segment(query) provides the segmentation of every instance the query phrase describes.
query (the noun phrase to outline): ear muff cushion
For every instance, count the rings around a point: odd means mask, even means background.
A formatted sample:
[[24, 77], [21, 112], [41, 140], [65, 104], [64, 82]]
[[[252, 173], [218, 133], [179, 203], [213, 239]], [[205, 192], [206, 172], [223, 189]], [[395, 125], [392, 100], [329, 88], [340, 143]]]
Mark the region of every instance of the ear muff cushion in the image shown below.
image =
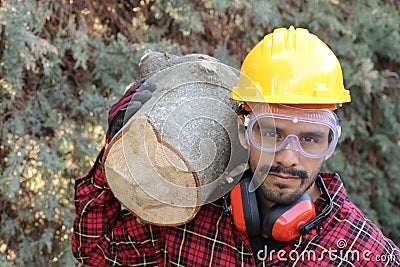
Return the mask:
[[[297, 237], [297, 236], [292, 239], [287, 239], [287, 233], [282, 233], [282, 236], [273, 236], [273, 230], [275, 224], [281, 216], [288, 212], [302, 215], [303, 212], [308, 212], [308, 210], [302, 210], [290, 211], [291, 209], [295, 209], [300, 207], [299, 203], [306, 201], [311, 202], [313, 208], [312, 199], [308, 194], [303, 194], [297, 201], [289, 205], [276, 205], [269, 209], [265, 215], [263, 220], [261, 232], [264, 237], [267, 236], [275, 240], [280, 241], [290, 241]], [[290, 219], [287, 223], [297, 220], [297, 217]], [[295, 232], [298, 232], [299, 228], [297, 224], [293, 227], [296, 227]], [[289, 231], [292, 229], [287, 229], [285, 230]]]
[[246, 226], [247, 234], [252, 237], [260, 235], [260, 226], [261, 226], [259, 213], [257, 200], [255, 192], [249, 192], [250, 179], [245, 179], [240, 182], [241, 195], [242, 197], [243, 212]]
[[262, 226], [261, 233], [263, 237], [268, 237], [273, 238], [272, 233], [272, 229], [275, 223], [282, 214], [290, 208], [290, 206], [275, 205], [269, 209], [266, 213], [263, 220]]
[[231, 201], [230, 207], [233, 220], [235, 226], [238, 231], [245, 233], [247, 233], [246, 227], [246, 223], [244, 217], [243, 204], [241, 192], [240, 183], [239, 183], [231, 190], [230, 195], [230, 203]]
[[255, 236], [259, 235], [260, 231], [260, 218], [259, 214], [257, 201], [255, 192], [249, 192], [250, 179], [244, 179], [237, 184], [232, 190], [230, 194], [231, 202], [231, 211], [234, 223], [236, 228], [241, 232], [246, 233], [250, 236]]

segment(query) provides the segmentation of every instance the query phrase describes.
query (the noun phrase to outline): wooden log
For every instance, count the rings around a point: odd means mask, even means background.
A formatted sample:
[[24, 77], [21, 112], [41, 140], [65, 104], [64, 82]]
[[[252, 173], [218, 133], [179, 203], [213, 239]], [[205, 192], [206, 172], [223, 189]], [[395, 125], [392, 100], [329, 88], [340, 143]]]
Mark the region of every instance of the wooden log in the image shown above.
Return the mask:
[[137, 216], [141, 221], [157, 225], [177, 225], [184, 224], [195, 216], [201, 206], [220, 197], [231, 189], [235, 181], [228, 175], [234, 168], [247, 162], [247, 154], [239, 144], [237, 130], [236, 103], [230, 97], [232, 87], [238, 84], [238, 73], [214, 58], [206, 55], [196, 54], [181, 57], [157, 52], [148, 52], [142, 58], [139, 65], [142, 77], [147, 77], [158, 86], [152, 97], [141, 109], [128, 120], [109, 145], [103, 159], [105, 175], [110, 188], [123, 205]]

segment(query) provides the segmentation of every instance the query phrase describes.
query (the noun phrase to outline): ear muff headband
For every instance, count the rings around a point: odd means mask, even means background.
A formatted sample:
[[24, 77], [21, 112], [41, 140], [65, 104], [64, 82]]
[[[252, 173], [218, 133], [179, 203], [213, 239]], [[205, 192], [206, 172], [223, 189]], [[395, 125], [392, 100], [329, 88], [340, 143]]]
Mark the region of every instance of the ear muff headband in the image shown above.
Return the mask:
[[250, 192], [249, 189], [251, 179], [245, 179], [245, 181], [241, 183], [241, 187], [240, 187], [242, 195], [242, 201], [243, 205], [244, 217], [246, 222], [246, 226], [247, 232], [249, 236], [258, 236], [260, 233], [260, 218], [257, 200], [255, 192]]
[[333, 202], [331, 197], [321, 176], [319, 175], [317, 179], [317, 180], [320, 184], [322, 191], [322, 192], [328, 199], [328, 206], [324, 211], [319, 214], [313, 219], [306, 223], [300, 227], [300, 234], [302, 235], [307, 233], [324, 219], [329, 215], [332, 210], [333, 206]]

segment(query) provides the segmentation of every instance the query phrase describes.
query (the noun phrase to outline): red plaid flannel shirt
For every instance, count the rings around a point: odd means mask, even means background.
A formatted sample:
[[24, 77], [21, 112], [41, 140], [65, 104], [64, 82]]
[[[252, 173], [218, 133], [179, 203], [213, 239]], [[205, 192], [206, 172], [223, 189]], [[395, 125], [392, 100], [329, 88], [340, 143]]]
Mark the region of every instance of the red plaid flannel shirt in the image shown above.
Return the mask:
[[[290, 242], [278, 251], [269, 251], [266, 246], [264, 250], [253, 253], [249, 238], [235, 229], [231, 217], [225, 214], [220, 200], [202, 207], [194, 219], [185, 225], [174, 227], [164, 227], [140, 224], [128, 210], [121, 209], [121, 205], [110, 190], [102, 172], [98, 157], [95, 166], [86, 174], [76, 180], [75, 191], [76, 216], [72, 238], [72, 251], [78, 261], [90, 266], [241, 266], [256, 266], [255, 254], [263, 260], [258, 266], [400, 266], [400, 252], [393, 242], [384, 236], [380, 230], [366, 218], [358, 208], [348, 200], [342, 183], [338, 175], [325, 173], [322, 176], [333, 199], [333, 209], [329, 216], [317, 227], [294, 241]], [[322, 195], [315, 203], [317, 213], [322, 211], [326, 206], [326, 200]]]

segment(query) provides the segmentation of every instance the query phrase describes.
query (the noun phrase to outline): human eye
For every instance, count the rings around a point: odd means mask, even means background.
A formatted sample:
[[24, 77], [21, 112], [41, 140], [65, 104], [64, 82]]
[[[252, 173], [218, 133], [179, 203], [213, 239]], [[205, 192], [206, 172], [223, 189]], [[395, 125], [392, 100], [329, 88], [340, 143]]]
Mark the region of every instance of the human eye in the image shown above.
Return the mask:
[[305, 136], [303, 137], [302, 137], [300, 141], [302, 141], [308, 143], [318, 143], [318, 140], [315, 138], [311, 136]]
[[278, 133], [276, 128], [272, 125], [266, 124], [260, 124], [260, 129], [261, 135], [265, 138], [275, 138], [279, 137], [279, 133]]
[[254, 127], [253, 130], [253, 132], [260, 136], [268, 138], [273, 138], [277, 137], [278, 134], [277, 133], [274, 129], [269, 129], [257, 127]]
[[316, 144], [321, 143], [323, 138], [324, 138], [324, 134], [316, 132], [306, 132], [308, 133], [303, 133], [299, 136], [299, 140], [304, 143], [311, 144]]
[[254, 138], [260, 138], [264, 140], [264, 141], [268, 141], [267, 140], [275, 142], [276, 141], [274, 140], [279, 138], [279, 134], [276, 130], [276, 128], [272, 125], [264, 123], [258, 123], [256, 124], [255, 124], [252, 131], [253, 133]]
[[278, 137], [278, 133], [277, 135], [276, 131], [264, 130], [263, 132], [262, 130], [262, 135], [263, 137], [272, 138], [276, 138]]

